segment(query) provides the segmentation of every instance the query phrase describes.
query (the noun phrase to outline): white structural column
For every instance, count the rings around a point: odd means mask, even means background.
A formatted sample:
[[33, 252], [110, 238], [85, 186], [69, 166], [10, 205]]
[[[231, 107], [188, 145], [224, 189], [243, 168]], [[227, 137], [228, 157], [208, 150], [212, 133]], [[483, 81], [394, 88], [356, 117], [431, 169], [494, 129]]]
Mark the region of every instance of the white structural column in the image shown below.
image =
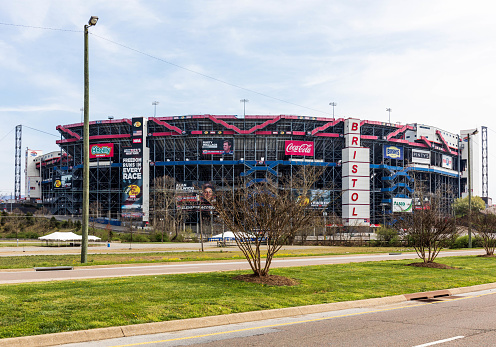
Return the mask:
[[346, 226], [370, 226], [370, 165], [369, 148], [361, 147], [360, 140], [360, 119], [349, 118], [345, 121], [344, 126], [345, 147], [342, 151], [342, 187], [343, 191], [342, 202], [342, 210], [343, 224]]

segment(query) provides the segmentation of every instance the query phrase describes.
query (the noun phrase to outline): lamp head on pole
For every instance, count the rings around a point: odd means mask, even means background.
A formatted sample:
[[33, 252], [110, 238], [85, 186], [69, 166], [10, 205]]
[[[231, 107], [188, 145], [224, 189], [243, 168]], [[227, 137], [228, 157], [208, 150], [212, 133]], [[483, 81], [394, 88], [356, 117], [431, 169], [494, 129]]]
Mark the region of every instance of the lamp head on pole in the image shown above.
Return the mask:
[[91, 16], [88, 22], [88, 26], [92, 26], [96, 25], [98, 20], [98, 16]]

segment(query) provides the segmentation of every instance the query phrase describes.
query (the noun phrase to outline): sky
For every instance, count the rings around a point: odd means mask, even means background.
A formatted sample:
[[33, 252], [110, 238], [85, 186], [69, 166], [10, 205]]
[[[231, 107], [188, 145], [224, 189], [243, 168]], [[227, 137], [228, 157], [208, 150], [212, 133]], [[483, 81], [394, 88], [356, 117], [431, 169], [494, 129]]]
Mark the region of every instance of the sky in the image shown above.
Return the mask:
[[[275, 115], [284, 114], [330, 117], [333, 111], [329, 103], [336, 102], [335, 117], [388, 121], [387, 108], [391, 108], [391, 122], [428, 124], [452, 132], [483, 126], [488, 126], [489, 194], [496, 199], [496, 181], [490, 181], [496, 171], [496, 155], [491, 151], [496, 140], [496, 42], [495, 2], [491, 1], [425, 0], [410, 1], [398, 0], [293, 0], [210, 0], [168, 1], [135, 0], [117, 1], [18, 0], [0, 2], [0, 121], [0, 196], [14, 193], [15, 161], [15, 126], [22, 124], [23, 171], [25, 147], [46, 152], [58, 150], [56, 126], [81, 122], [83, 101], [83, 27], [92, 15], [100, 17], [97, 25], [90, 28], [89, 43], [90, 77], [90, 120], [154, 116], [153, 102], [158, 101], [156, 116], [200, 114], [244, 114], [241, 99], [247, 99], [246, 114]], [[481, 168], [474, 168], [474, 175], [481, 175]], [[21, 188], [24, 195], [24, 174]]]

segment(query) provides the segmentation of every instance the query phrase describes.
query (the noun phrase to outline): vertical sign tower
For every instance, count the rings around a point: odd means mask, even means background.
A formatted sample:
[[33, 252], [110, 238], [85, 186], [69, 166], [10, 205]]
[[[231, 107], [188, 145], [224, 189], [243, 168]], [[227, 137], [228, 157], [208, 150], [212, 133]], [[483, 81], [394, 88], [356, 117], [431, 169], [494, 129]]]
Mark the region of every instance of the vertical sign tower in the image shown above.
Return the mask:
[[369, 148], [361, 147], [360, 138], [360, 119], [349, 118], [345, 120], [344, 127], [345, 148], [342, 151], [342, 187], [343, 191], [342, 202], [342, 212], [343, 224], [346, 226], [370, 226], [370, 163]]

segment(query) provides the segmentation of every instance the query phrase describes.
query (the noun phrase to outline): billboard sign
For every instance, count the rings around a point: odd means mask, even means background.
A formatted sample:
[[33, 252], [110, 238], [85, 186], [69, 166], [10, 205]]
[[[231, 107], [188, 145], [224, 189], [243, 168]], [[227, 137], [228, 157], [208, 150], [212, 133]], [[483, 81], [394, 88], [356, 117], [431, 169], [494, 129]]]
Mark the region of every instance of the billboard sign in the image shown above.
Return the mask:
[[126, 211], [131, 215], [131, 211], [136, 212], [141, 212], [143, 191], [142, 162], [142, 152], [140, 148], [131, 148], [123, 148], [122, 165], [122, 180], [124, 189], [122, 195], [122, 213]]
[[102, 144], [94, 144], [90, 145], [90, 158], [109, 158], [113, 157], [114, 153], [114, 144], [112, 143], [104, 143]]
[[404, 212], [411, 213], [413, 209], [413, 200], [410, 198], [393, 198], [392, 201], [393, 201], [393, 205], [392, 212]]
[[232, 140], [228, 139], [213, 139], [209, 140], [202, 140], [202, 154], [207, 155], [211, 154], [222, 155], [233, 155], [234, 149]]
[[429, 165], [431, 161], [430, 156], [430, 151], [428, 151], [413, 149], [412, 152], [412, 162], [414, 163], [425, 164]]
[[443, 155], [442, 158], [442, 167], [448, 169], [452, 169], [453, 165], [452, 159], [453, 160], [451, 156]]
[[314, 154], [314, 142], [304, 141], [296, 141], [290, 140], [292, 141], [285, 141], [285, 155], [307, 156], [313, 156]]
[[384, 145], [383, 148], [383, 157], [386, 158], [392, 159], [403, 160], [404, 155], [404, 151], [403, 147], [399, 146], [388, 145]]
[[70, 189], [72, 186], [72, 175], [59, 175], [61, 176], [56, 176], [53, 183], [54, 189]]
[[328, 190], [310, 190], [310, 195], [311, 207], [314, 208], [326, 208], [329, 203], [331, 202], [330, 191]]
[[212, 183], [204, 181], [186, 181], [176, 184], [175, 192], [177, 208], [183, 210], [191, 210], [195, 211], [202, 210], [212, 210], [211, 201], [215, 200], [216, 192], [216, 187]]

